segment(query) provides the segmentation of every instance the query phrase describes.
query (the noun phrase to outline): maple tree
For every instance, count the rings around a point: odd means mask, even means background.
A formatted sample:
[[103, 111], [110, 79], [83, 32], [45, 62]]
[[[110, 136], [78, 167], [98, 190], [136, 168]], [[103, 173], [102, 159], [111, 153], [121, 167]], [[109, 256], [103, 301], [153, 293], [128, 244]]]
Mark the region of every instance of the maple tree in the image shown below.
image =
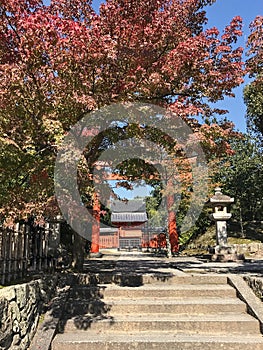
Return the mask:
[[[207, 22], [205, 6], [212, 5], [215, 0], [110, 0], [102, 4], [98, 14], [93, 10], [91, 1], [73, 0], [52, 0], [49, 6], [38, 0], [0, 0], [0, 146], [2, 156], [0, 162], [1, 175], [0, 206], [3, 216], [19, 217], [34, 214], [54, 215], [56, 208], [53, 195], [53, 170], [59, 144], [72, 125], [85, 113], [118, 102], [144, 102], [156, 104], [169, 110], [186, 121], [198, 137], [207, 153], [208, 158], [225, 153], [231, 153], [228, 140], [234, 133], [232, 124], [227, 122], [212, 123], [214, 113], [221, 114], [225, 112], [210, 108], [209, 103], [222, 99], [226, 96], [233, 96], [233, 89], [243, 81], [242, 49], [236, 45], [238, 37], [242, 35], [242, 19], [236, 16], [220, 35], [217, 28], [203, 29]], [[204, 122], [198, 122], [196, 116], [203, 116]]]
[[250, 76], [253, 79], [252, 82], [247, 85], [244, 90], [244, 96], [245, 102], [247, 106], [247, 118], [248, 126], [250, 130], [255, 132], [261, 134], [261, 139], [263, 134], [263, 63], [263, 16], [257, 16], [250, 26], [251, 32], [247, 40], [248, 52], [249, 57], [246, 62], [247, 69]]

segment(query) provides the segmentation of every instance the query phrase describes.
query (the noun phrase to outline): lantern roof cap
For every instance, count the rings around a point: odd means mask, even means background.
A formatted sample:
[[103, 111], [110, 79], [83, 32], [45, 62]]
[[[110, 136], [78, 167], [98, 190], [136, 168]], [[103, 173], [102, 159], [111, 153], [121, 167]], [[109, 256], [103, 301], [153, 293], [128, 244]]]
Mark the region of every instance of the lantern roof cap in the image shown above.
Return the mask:
[[223, 194], [221, 189], [222, 188], [219, 187], [215, 188], [215, 192], [214, 196], [210, 198], [210, 202], [214, 204], [224, 204], [233, 203], [235, 199], [228, 196]]

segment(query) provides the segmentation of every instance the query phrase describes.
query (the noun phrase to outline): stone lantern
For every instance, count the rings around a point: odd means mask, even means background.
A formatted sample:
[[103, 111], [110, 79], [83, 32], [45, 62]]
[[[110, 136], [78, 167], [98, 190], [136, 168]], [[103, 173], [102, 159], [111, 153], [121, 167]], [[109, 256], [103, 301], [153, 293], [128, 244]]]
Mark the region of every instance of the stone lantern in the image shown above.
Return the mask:
[[217, 245], [220, 246], [226, 246], [227, 244], [227, 225], [226, 221], [230, 219], [232, 215], [232, 214], [227, 212], [227, 205], [234, 202], [234, 198], [230, 198], [229, 196], [222, 194], [221, 190], [218, 186], [215, 190], [215, 194], [214, 196], [210, 198], [210, 203], [211, 205], [214, 209], [214, 213], [212, 213], [210, 217], [216, 222], [216, 235]]
[[227, 238], [227, 221], [231, 218], [232, 214], [227, 211], [227, 206], [234, 202], [234, 198], [232, 198], [222, 193], [221, 188], [217, 187], [215, 190], [215, 195], [209, 199], [209, 204], [214, 208], [214, 212], [209, 216], [216, 224], [216, 246], [213, 250], [212, 261], [231, 261], [240, 260], [236, 253], [236, 249], [232, 246], [228, 245]]

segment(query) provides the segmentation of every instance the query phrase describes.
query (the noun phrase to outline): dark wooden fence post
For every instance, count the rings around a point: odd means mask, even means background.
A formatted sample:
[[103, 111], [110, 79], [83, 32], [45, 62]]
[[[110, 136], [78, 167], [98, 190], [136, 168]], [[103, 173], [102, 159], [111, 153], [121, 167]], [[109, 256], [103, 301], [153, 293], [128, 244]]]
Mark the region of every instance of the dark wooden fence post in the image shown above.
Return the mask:
[[43, 248], [44, 264], [44, 268], [46, 271], [49, 267], [48, 260], [48, 248], [49, 231], [49, 223], [45, 223], [44, 227], [44, 231]]
[[8, 265], [7, 272], [7, 280], [9, 283], [12, 279], [12, 254], [13, 236], [14, 230], [12, 229], [8, 229], [7, 231], [8, 235], [7, 244], [7, 267]]
[[56, 257], [50, 257], [50, 247], [56, 252], [60, 239], [60, 223], [55, 221], [51, 224], [47, 223], [42, 227], [38, 226], [34, 226], [28, 222], [17, 223], [14, 228], [4, 227], [0, 225], [0, 283], [4, 285], [14, 280], [23, 278], [30, 273], [35, 273], [45, 271], [51, 268], [55, 267]]
[[22, 268], [23, 270], [23, 263], [22, 265], [23, 259], [23, 224], [21, 224], [20, 223], [18, 232], [17, 247], [17, 258], [18, 274], [18, 278], [22, 278], [23, 274]]
[[7, 250], [6, 249], [6, 231], [1, 225], [1, 268], [0, 266], [1, 274], [1, 284], [4, 285], [6, 280], [6, 263], [7, 265], [6, 254]]
[[24, 228], [23, 243], [23, 277], [26, 275], [30, 261], [29, 263], [29, 243], [30, 227], [28, 224], [24, 224]]
[[12, 234], [12, 246], [11, 250], [12, 256], [12, 274], [11, 278], [15, 280], [17, 279], [18, 275], [18, 254], [18, 241], [19, 227], [19, 223], [17, 223], [14, 228]]

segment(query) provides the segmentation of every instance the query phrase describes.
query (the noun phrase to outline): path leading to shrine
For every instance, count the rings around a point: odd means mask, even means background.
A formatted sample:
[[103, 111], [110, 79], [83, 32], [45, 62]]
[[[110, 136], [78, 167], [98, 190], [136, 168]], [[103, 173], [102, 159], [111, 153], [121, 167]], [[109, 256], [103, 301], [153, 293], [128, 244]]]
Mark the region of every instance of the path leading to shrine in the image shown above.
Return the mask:
[[263, 316], [262, 304], [254, 295], [244, 281], [241, 276], [230, 274], [208, 273], [204, 268], [199, 270], [201, 262], [193, 258], [184, 259], [180, 257], [168, 260], [155, 258], [136, 253], [106, 256], [102, 259], [93, 259], [87, 262], [86, 273], [78, 276], [78, 283], [71, 288], [63, 316], [60, 322], [60, 332], [53, 341], [52, 350], [158, 350], [164, 348], [168, 350], [211, 350], [263, 350], [263, 339], [260, 329]]

